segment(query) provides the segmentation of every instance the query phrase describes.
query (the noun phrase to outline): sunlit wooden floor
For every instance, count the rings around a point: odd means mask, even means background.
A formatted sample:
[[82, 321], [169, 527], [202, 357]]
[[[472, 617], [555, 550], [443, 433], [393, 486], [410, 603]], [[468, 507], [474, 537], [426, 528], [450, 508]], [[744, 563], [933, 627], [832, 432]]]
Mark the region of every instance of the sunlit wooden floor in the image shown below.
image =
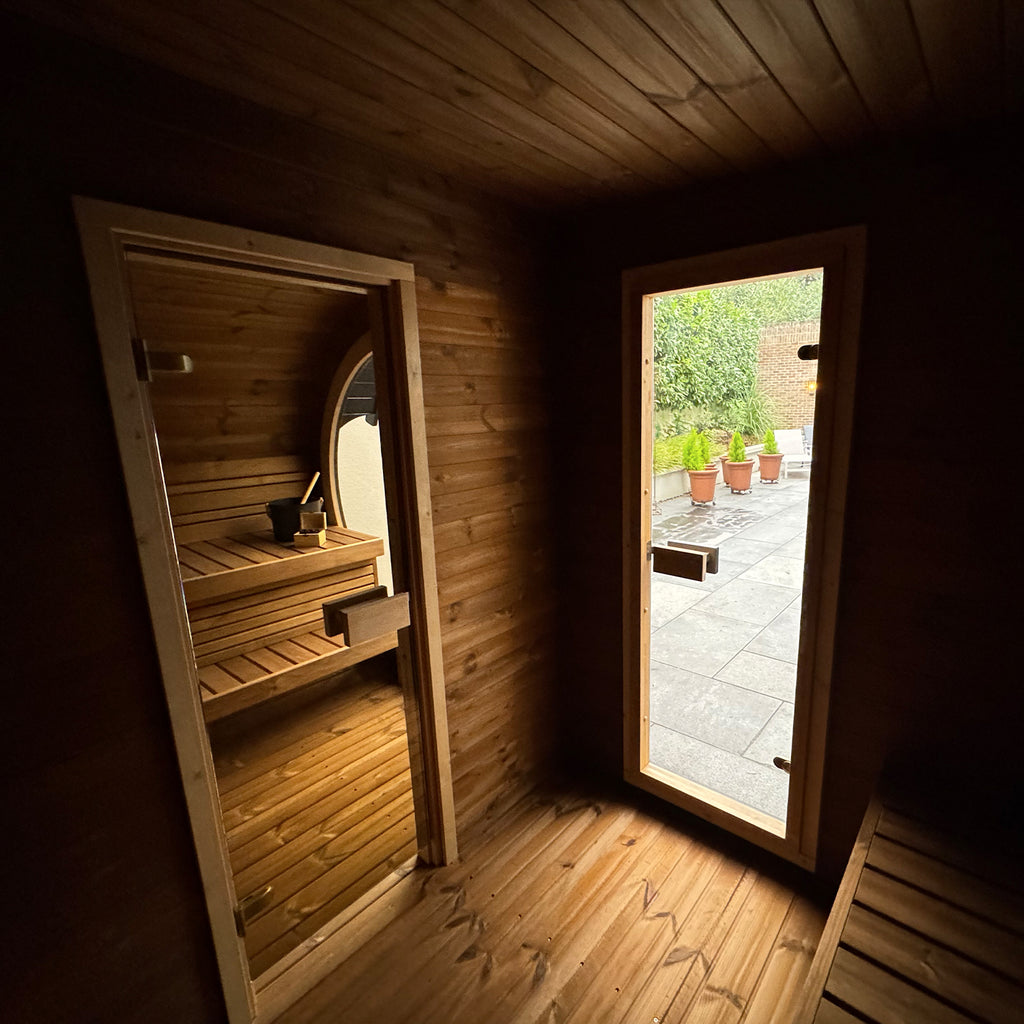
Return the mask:
[[806, 877], [671, 811], [641, 810], [619, 799], [532, 797], [485, 831], [462, 840], [462, 864], [446, 868], [417, 870], [391, 891], [382, 914], [391, 923], [365, 925], [347, 960], [280, 1018], [282, 1024], [378, 1023], [454, 1024], [516, 1022], [601, 1024], [697, 1021], [787, 1024], [827, 916], [806, 892]]
[[293, 699], [271, 703], [236, 721], [218, 722], [212, 740], [231, 865], [239, 900], [270, 886], [272, 891], [246, 925], [245, 942], [252, 974], [256, 977], [417, 852], [408, 749], [401, 692], [393, 681], [393, 666], [385, 658]]

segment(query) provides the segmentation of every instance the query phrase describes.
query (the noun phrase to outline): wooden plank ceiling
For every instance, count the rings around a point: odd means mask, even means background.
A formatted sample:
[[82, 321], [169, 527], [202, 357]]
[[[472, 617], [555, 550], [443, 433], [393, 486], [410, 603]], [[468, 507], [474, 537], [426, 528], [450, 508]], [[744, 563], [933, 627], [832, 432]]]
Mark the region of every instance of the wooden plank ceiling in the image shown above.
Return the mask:
[[37, 19], [509, 198], [548, 207], [675, 187], [710, 177], [749, 173], [772, 164], [852, 150], [898, 133], [933, 133], [1003, 116], [1020, 102], [1021, 5], [1012, 0], [507, 0], [174, 0], [2, 0]]

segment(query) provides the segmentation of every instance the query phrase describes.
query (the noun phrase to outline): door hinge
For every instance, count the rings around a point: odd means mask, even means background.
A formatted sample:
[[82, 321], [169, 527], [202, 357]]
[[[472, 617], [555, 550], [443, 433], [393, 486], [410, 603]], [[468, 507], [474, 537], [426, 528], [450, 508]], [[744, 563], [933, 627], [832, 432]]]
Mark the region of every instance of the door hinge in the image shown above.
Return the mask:
[[137, 377], [140, 382], [152, 382], [154, 374], [188, 374], [193, 371], [194, 365], [191, 357], [185, 354], [160, 351], [150, 351], [144, 338], [132, 338], [132, 345]]
[[650, 562], [653, 557], [653, 546], [652, 541], [648, 541], [646, 545], [646, 560]]
[[265, 907], [273, 892], [273, 886], [267, 885], [249, 894], [239, 901], [234, 910], [234, 916], [236, 931], [239, 937], [245, 937], [246, 931], [246, 922], [259, 914]]

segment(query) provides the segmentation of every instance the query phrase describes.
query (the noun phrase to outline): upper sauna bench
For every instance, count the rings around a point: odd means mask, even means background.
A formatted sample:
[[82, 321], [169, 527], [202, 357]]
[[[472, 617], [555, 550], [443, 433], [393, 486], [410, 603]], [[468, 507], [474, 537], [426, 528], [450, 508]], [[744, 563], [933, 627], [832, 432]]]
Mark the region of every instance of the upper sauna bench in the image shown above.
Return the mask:
[[179, 565], [206, 720], [214, 720], [331, 674], [397, 646], [397, 633], [393, 631], [348, 648], [341, 637], [328, 637], [323, 631], [323, 603], [377, 586], [377, 558], [385, 552], [382, 538], [337, 526], [328, 527], [325, 548], [300, 548], [274, 540], [264, 503], [273, 498], [301, 492], [310, 475], [307, 467], [294, 467], [291, 460], [262, 460], [258, 462], [174, 465], [164, 467]]

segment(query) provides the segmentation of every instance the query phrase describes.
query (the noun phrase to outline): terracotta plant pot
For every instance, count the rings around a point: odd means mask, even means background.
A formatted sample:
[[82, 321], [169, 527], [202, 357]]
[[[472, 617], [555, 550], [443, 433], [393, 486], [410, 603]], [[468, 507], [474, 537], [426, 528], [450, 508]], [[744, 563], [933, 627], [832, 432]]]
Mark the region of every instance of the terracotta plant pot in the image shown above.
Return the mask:
[[743, 493], [751, 490], [751, 479], [754, 462], [750, 459], [743, 462], [729, 462], [730, 486], [732, 493]]
[[728, 458], [728, 454], [724, 454], [719, 457], [721, 465], [723, 481], [726, 485], [730, 484], [730, 475]]
[[777, 483], [779, 478], [781, 463], [783, 457], [783, 453], [768, 454], [770, 453], [758, 453], [760, 478], [762, 483]]
[[701, 470], [692, 470], [688, 471], [691, 492], [691, 503], [706, 503], [714, 501], [718, 472], [716, 468]]

